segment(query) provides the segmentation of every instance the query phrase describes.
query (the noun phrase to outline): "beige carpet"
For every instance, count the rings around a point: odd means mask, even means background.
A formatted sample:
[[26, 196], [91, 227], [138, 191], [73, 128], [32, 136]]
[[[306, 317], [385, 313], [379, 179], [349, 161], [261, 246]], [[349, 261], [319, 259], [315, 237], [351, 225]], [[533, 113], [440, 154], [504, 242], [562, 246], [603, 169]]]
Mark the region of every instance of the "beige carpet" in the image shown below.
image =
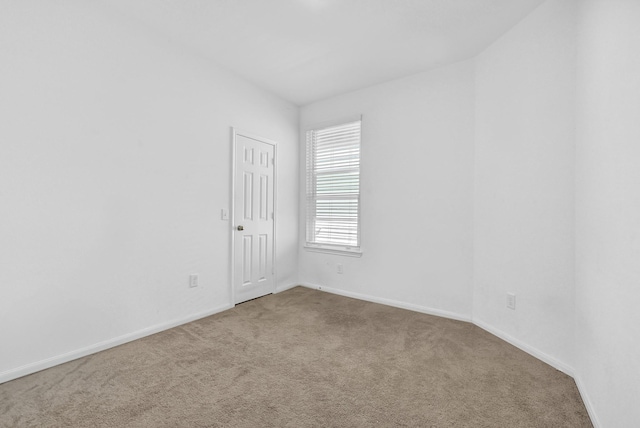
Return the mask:
[[459, 322], [297, 287], [291, 290], [242, 304], [231, 310], [121, 346], [0, 385], [0, 427], [484, 427], [592, 427], [573, 379], [469, 323]]

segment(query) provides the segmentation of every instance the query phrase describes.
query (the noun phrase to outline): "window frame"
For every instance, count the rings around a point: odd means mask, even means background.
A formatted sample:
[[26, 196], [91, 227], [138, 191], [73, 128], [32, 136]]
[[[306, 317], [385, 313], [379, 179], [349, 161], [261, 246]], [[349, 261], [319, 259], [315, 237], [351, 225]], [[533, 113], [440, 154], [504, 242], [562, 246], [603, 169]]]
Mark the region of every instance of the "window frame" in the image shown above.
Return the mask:
[[[305, 152], [304, 160], [305, 164], [305, 188], [304, 245], [304, 249], [308, 251], [326, 253], [354, 257], [360, 257], [362, 254], [362, 158], [362, 122], [362, 116], [358, 115], [341, 119], [319, 123], [305, 127], [303, 133]], [[356, 122], [360, 122], [359, 156], [358, 177], [358, 200], [357, 223], [357, 246], [350, 246], [339, 244], [318, 243], [309, 241], [309, 221], [311, 220], [309, 200], [312, 196], [309, 190], [310, 171], [309, 170], [309, 150], [311, 150], [309, 137], [309, 132], [317, 131], [342, 125], [347, 125]]]

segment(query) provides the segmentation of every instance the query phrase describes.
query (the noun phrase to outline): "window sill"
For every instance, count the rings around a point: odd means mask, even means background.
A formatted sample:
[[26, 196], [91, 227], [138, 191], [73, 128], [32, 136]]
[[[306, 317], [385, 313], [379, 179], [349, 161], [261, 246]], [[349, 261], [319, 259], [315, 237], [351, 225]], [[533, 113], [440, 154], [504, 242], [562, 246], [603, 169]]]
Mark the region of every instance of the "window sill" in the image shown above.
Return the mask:
[[304, 246], [304, 249], [308, 251], [313, 252], [325, 253], [344, 256], [353, 257], [362, 257], [362, 250], [348, 250], [328, 248], [324, 247], [320, 247]]

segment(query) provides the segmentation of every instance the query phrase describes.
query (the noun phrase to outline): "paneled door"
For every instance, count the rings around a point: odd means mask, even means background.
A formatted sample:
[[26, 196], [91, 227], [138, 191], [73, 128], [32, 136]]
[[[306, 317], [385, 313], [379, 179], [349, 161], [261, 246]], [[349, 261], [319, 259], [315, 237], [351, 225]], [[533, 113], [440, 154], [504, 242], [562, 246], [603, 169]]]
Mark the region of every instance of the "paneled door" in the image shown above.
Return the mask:
[[233, 271], [234, 303], [239, 303], [275, 292], [275, 269], [274, 262], [275, 240], [275, 162], [276, 148], [275, 143], [234, 130], [234, 171], [233, 194]]

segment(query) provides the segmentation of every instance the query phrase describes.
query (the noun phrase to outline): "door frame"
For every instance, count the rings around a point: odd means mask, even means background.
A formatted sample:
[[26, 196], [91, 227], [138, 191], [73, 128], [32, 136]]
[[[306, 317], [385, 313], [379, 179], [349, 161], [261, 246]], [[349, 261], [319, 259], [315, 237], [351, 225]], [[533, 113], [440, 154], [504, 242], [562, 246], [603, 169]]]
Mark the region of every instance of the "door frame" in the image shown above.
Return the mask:
[[236, 162], [237, 136], [240, 135], [273, 146], [273, 214], [272, 259], [273, 293], [277, 290], [276, 259], [277, 201], [277, 167], [278, 163], [277, 159], [277, 142], [262, 137], [255, 134], [244, 132], [235, 127], [231, 127], [231, 181], [229, 218], [231, 243], [230, 248], [230, 267], [231, 289], [230, 293], [232, 306], [236, 306], [235, 285], [235, 233], [236, 228], [235, 219], [235, 203], [236, 181]]

